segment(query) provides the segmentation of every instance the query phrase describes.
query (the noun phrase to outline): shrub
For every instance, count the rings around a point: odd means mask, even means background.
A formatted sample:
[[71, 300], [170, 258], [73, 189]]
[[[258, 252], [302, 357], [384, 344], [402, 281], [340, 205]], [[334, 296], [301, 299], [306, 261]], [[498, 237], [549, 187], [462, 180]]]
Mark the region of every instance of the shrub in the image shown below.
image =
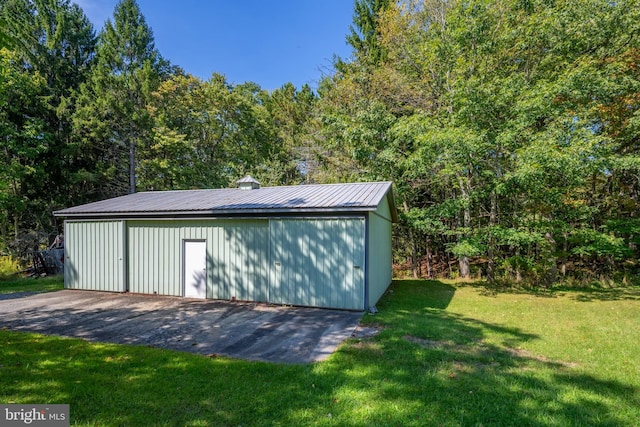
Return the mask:
[[11, 278], [15, 276], [19, 270], [19, 263], [13, 257], [9, 255], [10, 256], [0, 256], [0, 280], [6, 280]]

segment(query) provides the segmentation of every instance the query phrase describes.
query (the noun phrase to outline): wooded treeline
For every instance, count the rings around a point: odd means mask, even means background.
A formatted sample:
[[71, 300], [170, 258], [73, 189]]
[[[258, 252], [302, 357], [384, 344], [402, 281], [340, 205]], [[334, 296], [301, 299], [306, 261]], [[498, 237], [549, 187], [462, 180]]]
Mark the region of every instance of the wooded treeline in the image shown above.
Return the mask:
[[351, 58], [334, 58], [334, 73], [323, 78], [316, 91], [288, 83], [271, 93], [250, 82], [233, 86], [219, 73], [204, 82], [165, 60], [154, 46], [153, 36], [135, 0], [122, 0], [98, 35], [79, 7], [66, 0], [0, 0], [0, 134], [3, 138], [0, 165], [0, 248], [17, 255], [42, 243], [60, 228], [50, 214], [55, 209], [143, 190], [228, 187], [248, 172], [266, 185], [382, 180], [393, 180], [402, 221], [394, 229], [394, 262], [415, 275], [469, 277], [549, 285], [559, 281], [637, 281], [640, 234], [640, 5], [638, 0], [533, 1], [356, 0], [352, 28], [346, 36], [354, 51]]

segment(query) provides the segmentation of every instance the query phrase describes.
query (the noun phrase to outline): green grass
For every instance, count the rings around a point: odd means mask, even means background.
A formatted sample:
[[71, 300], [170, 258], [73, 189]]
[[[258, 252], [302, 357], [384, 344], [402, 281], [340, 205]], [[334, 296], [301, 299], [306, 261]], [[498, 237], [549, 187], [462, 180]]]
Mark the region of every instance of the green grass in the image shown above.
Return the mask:
[[105, 344], [0, 330], [0, 403], [70, 403], [72, 424], [87, 426], [155, 425], [238, 425], [467, 426], [591, 426], [595, 425], [634, 426], [640, 422], [640, 354], [637, 343], [640, 326], [640, 289], [627, 289], [614, 292], [497, 293], [473, 284], [451, 285], [436, 281], [396, 281], [379, 305], [379, 314], [365, 315], [364, 322], [382, 329], [374, 338], [349, 340], [325, 362], [308, 365], [282, 365], [200, 356], [143, 347]]
[[63, 277], [61, 274], [56, 276], [50, 276], [42, 278], [25, 278], [15, 277], [4, 280], [0, 280], [0, 294], [20, 292], [46, 292], [60, 290], [64, 288]]

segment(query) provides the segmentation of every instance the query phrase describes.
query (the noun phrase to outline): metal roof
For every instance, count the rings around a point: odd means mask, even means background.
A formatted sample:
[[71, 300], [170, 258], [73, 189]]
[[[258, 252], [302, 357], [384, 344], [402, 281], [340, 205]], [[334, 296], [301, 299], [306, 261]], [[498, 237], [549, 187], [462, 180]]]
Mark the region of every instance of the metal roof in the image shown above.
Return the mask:
[[249, 190], [229, 189], [183, 190], [141, 192], [69, 208], [53, 212], [56, 217], [115, 217], [119, 216], [136, 217], [215, 215], [224, 215], [296, 213], [342, 213], [374, 211], [388, 194], [388, 201], [394, 222], [398, 219], [391, 190], [392, 182], [372, 182], [368, 183], [324, 184], [270, 187]]

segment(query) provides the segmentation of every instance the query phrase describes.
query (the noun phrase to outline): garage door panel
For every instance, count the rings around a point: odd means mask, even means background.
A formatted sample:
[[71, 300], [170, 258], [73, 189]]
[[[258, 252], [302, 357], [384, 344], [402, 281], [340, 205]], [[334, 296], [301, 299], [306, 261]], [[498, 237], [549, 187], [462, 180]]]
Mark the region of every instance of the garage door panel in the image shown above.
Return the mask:
[[182, 240], [179, 226], [160, 221], [129, 221], [128, 228], [128, 283], [130, 292], [135, 293], [181, 296], [183, 295], [181, 272]]
[[65, 226], [65, 264], [64, 275], [65, 287], [72, 289], [78, 289], [121, 292], [125, 292], [124, 270], [124, 223], [120, 221], [84, 221], [76, 222], [66, 221]]
[[338, 219], [284, 219], [271, 221], [271, 268], [269, 301], [273, 303], [351, 309], [364, 309], [364, 229], [365, 223], [363, 218], [340, 218]]
[[212, 284], [214, 297], [225, 299], [232, 299], [263, 302], [267, 302], [268, 280], [268, 255], [269, 235], [268, 220], [227, 220], [223, 222], [221, 231], [224, 237], [217, 245], [217, 252], [213, 252], [214, 264], [218, 265], [218, 277]]

